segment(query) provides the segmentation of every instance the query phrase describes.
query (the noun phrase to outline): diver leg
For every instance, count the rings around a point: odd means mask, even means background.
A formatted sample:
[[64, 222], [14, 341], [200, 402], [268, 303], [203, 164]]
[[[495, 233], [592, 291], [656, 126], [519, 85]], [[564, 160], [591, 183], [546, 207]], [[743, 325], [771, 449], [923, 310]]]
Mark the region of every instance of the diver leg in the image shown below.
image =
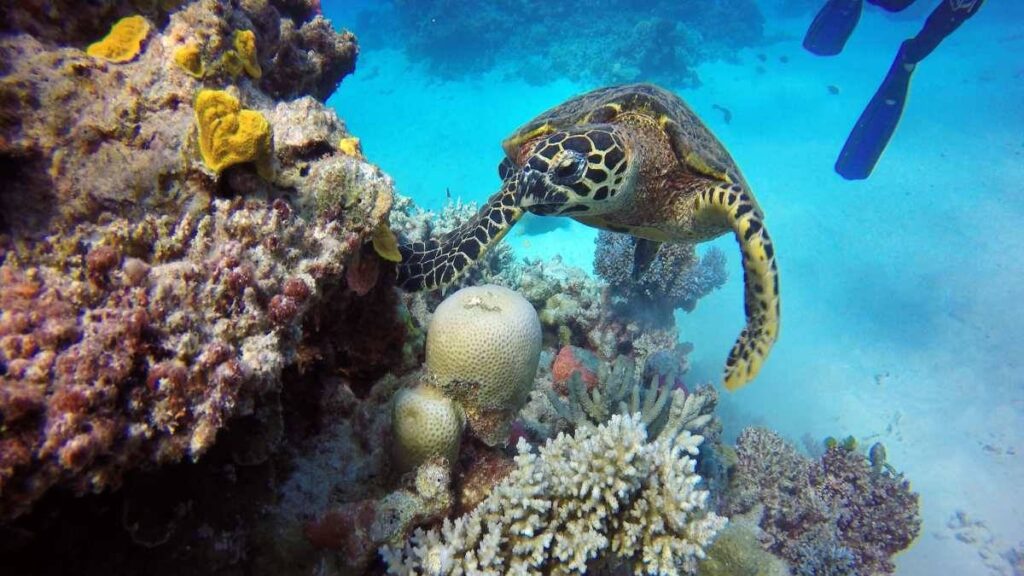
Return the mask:
[[830, 56], [839, 54], [842, 50], [857, 24], [861, 15], [863, 0], [828, 0], [815, 17], [807, 32], [803, 41], [804, 48], [814, 54], [822, 56]]
[[919, 34], [902, 44], [893, 63], [881, 85], [861, 115], [847, 139], [836, 163], [835, 171], [848, 180], [865, 179], [870, 175], [894, 132], [904, 109], [912, 73], [920, 61], [934, 50], [943, 39], [955, 30], [981, 6], [984, 0], [943, 0], [942, 4], [933, 11]]

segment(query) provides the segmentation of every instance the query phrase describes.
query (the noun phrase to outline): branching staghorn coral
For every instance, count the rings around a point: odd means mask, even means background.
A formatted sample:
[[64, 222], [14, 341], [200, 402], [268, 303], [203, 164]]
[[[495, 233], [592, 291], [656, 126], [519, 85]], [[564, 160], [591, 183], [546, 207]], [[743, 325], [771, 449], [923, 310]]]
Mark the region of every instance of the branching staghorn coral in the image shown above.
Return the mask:
[[515, 470], [472, 512], [428, 531], [420, 530], [400, 549], [385, 546], [380, 551], [390, 574], [583, 574], [589, 562], [602, 558], [616, 558], [632, 566], [635, 573], [692, 574], [717, 532], [724, 526], [726, 520], [706, 510], [707, 491], [696, 487], [702, 479], [694, 472], [697, 449], [703, 438], [680, 428], [665, 428], [656, 440], [650, 441], [641, 419], [635, 415], [616, 415], [600, 427], [581, 427], [573, 437], [561, 434], [532, 454], [526, 441], [520, 441]]

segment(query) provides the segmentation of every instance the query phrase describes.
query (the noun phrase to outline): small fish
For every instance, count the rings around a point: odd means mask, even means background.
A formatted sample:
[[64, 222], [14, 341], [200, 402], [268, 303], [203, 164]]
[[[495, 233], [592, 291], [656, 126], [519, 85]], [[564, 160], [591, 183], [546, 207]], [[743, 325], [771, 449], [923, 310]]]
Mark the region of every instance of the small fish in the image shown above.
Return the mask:
[[886, 451], [884, 446], [881, 442], [877, 442], [870, 447], [868, 455], [871, 466], [873, 471], [876, 475], [880, 475], [886, 468]]
[[778, 57], [779, 61], [779, 62], [785, 64], [789, 62], [789, 58], [787, 55], [783, 55]]
[[841, 92], [840, 91], [839, 87], [835, 85], [828, 85], [827, 88], [829, 94], [833, 95], [837, 95]]
[[731, 123], [732, 115], [731, 111], [724, 107], [717, 104], [713, 104], [712, 108], [721, 112], [722, 112], [724, 121], [727, 124]]
[[757, 59], [762, 62], [766, 62], [767, 60], [767, 55], [763, 53], [759, 53], [758, 55], [757, 53]]
[[450, 190], [451, 189], [446, 187], [446, 199], [450, 201], [452, 197]]

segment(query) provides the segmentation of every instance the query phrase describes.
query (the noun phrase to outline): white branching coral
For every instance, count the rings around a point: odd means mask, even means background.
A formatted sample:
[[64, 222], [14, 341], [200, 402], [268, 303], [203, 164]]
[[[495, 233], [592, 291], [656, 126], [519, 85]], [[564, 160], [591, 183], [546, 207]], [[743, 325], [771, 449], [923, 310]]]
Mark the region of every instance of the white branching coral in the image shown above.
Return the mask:
[[691, 574], [725, 520], [706, 509], [707, 491], [699, 488], [694, 459], [702, 439], [679, 427], [665, 430], [651, 443], [639, 414], [616, 415], [600, 427], [580, 427], [573, 436], [561, 434], [532, 454], [526, 441], [520, 440], [515, 470], [472, 512], [429, 531], [419, 529], [401, 549], [382, 547], [381, 552], [390, 575], [583, 574], [589, 562], [599, 558], [616, 559], [630, 565], [636, 574]]

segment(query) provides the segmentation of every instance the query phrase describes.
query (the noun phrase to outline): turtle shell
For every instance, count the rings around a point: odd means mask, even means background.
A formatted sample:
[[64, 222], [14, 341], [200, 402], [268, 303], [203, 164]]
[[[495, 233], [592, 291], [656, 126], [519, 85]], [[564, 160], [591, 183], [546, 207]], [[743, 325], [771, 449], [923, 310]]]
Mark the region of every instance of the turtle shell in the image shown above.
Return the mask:
[[631, 84], [602, 88], [574, 97], [542, 113], [519, 128], [503, 141], [502, 146], [508, 158], [514, 159], [523, 145], [558, 130], [590, 124], [615, 124], [618, 119], [627, 114], [643, 115], [655, 121], [665, 132], [680, 163], [697, 172], [717, 180], [745, 184], [737, 166], [722, 144], [682, 99], [674, 93], [651, 84]]

